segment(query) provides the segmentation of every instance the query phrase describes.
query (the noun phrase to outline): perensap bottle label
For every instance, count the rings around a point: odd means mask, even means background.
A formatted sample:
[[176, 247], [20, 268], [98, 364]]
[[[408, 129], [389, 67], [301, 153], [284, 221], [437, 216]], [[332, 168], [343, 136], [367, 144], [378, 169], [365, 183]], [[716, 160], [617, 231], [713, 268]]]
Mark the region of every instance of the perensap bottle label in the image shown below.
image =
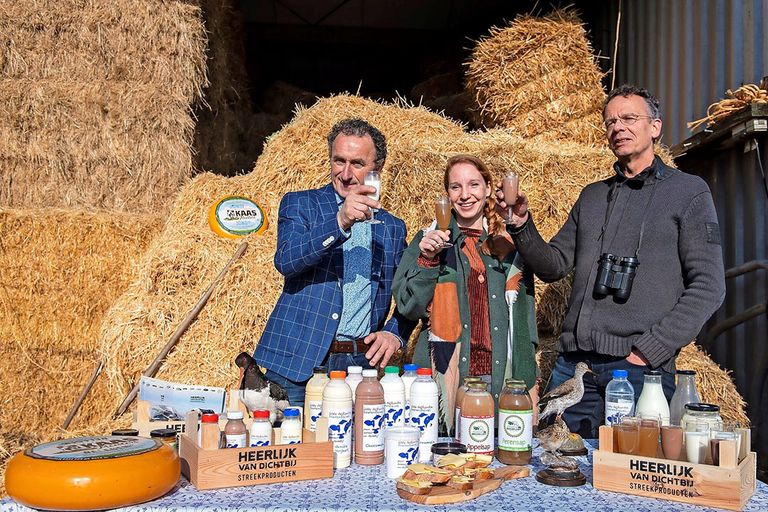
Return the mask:
[[498, 444], [499, 449], [510, 451], [526, 451], [532, 448], [532, 410], [516, 411], [512, 411], [501, 409], [499, 411], [499, 421]]

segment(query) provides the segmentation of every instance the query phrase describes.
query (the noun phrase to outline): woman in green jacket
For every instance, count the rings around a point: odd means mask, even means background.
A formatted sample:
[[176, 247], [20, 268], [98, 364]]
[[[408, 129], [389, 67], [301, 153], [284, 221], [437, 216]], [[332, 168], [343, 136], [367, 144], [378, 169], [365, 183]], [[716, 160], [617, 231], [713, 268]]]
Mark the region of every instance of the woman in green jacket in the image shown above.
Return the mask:
[[535, 411], [538, 396], [535, 348], [538, 340], [535, 322], [533, 276], [524, 266], [495, 210], [492, 176], [481, 160], [471, 155], [458, 155], [449, 159], [444, 174], [444, 186], [452, 205], [452, 219], [448, 230], [429, 229], [416, 235], [403, 255], [393, 281], [393, 294], [398, 310], [409, 319], [422, 321], [413, 361], [420, 366], [432, 368], [440, 389], [440, 428], [443, 433], [452, 432], [456, 394], [464, 378], [470, 375], [482, 376], [491, 383], [489, 390], [498, 408], [498, 398], [506, 379], [523, 379], [531, 391]]

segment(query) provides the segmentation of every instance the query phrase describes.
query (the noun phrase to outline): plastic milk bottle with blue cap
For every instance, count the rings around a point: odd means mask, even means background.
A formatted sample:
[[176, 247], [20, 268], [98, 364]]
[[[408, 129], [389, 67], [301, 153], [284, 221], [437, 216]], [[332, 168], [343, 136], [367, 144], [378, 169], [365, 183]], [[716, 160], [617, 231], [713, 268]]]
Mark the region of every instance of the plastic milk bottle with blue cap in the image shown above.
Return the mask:
[[403, 367], [404, 372], [401, 378], [404, 384], [405, 394], [405, 402], [404, 421], [406, 425], [409, 424], [410, 412], [410, 392], [412, 384], [417, 378], [417, 373], [418, 365], [414, 364], [405, 364]]
[[419, 462], [430, 463], [432, 456], [431, 446], [438, 440], [438, 402], [439, 392], [437, 384], [433, 379], [431, 368], [418, 368], [417, 377], [411, 388], [411, 412], [410, 425], [417, 427], [420, 431], [419, 454]]
[[386, 411], [386, 415], [385, 426], [388, 428], [396, 426], [404, 426], [405, 398], [405, 391], [404, 384], [399, 375], [399, 366], [387, 366], [385, 369], [385, 375], [380, 381], [384, 391]]
[[329, 439], [333, 443], [334, 457], [334, 468], [344, 468], [350, 465], [352, 456], [353, 412], [351, 389], [345, 381], [346, 371], [332, 371], [330, 375], [330, 381], [323, 390], [322, 416], [328, 419]]

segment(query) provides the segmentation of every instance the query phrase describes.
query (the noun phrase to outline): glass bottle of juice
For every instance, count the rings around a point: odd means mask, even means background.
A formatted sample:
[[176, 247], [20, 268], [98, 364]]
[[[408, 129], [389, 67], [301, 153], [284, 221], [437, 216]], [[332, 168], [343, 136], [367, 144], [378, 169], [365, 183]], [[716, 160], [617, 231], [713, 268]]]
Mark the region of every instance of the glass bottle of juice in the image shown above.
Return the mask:
[[530, 463], [532, 451], [532, 424], [533, 404], [524, 381], [511, 379], [507, 380], [499, 398], [498, 443], [497, 459], [504, 464], [513, 464], [517, 465]]
[[454, 431], [454, 438], [459, 443], [461, 430], [460, 426], [461, 412], [461, 403], [468, 388], [468, 384], [471, 382], [479, 382], [483, 379], [479, 377], [473, 376], [464, 377], [464, 382], [462, 386], [460, 386], [457, 392], [455, 404]]
[[461, 403], [460, 433], [460, 442], [466, 446], [468, 453], [479, 453], [493, 456], [495, 447], [494, 434], [495, 412], [494, 401], [487, 389], [487, 383], [481, 381], [470, 383]]

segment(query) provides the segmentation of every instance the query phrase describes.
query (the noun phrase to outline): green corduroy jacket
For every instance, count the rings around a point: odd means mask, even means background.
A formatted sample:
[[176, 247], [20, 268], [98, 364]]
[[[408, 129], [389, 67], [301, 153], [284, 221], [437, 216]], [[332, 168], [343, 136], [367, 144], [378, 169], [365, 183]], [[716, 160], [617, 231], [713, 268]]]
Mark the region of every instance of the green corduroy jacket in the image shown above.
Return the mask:
[[[486, 265], [490, 328], [492, 347], [492, 382], [490, 391], [498, 407], [498, 397], [506, 379], [512, 378], [524, 380], [529, 389], [533, 387], [538, 373], [535, 360], [535, 352], [538, 339], [535, 318], [535, 305], [532, 273], [524, 267], [517, 298], [513, 305], [512, 317], [514, 322], [513, 351], [512, 357], [508, 358], [509, 307], [505, 295], [507, 277], [516, 255], [514, 251], [502, 261], [479, 252]], [[414, 353], [413, 362], [424, 367], [432, 367], [429, 346], [429, 308], [442, 267], [426, 268], [417, 263], [420, 252], [418, 245], [424, 235], [420, 231], [414, 238], [404, 253], [395, 275], [393, 283], [393, 295], [399, 312], [411, 320], [421, 321], [421, 330]], [[462, 329], [458, 341], [460, 383], [469, 373], [471, 320], [468, 300], [467, 279], [470, 272], [469, 261], [461, 249], [465, 238], [453, 219], [450, 228], [453, 247], [445, 249], [456, 251], [457, 271], [457, 292], [461, 325]], [[448, 432], [452, 426], [453, 414], [442, 410], [441, 419]], [[478, 248], [487, 237], [485, 229], [478, 243]], [[436, 375], [439, 384], [444, 382]], [[520, 265], [521, 259], [517, 258], [516, 264]]]

